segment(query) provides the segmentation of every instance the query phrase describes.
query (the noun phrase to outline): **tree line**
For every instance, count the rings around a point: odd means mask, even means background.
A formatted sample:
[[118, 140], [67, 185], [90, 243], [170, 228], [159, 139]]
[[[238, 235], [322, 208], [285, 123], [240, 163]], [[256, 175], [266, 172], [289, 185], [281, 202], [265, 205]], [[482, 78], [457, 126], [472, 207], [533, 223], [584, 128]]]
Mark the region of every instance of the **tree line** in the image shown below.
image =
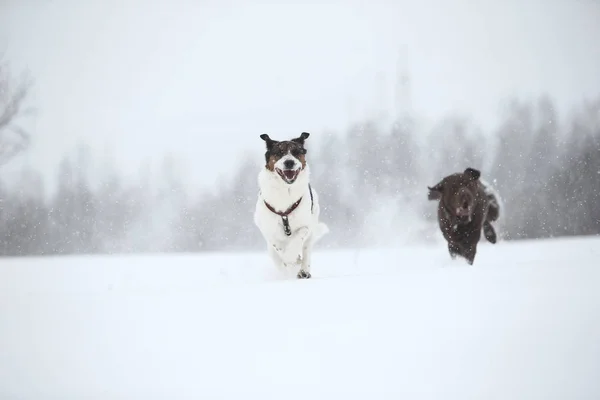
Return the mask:
[[[483, 177], [500, 192], [504, 205], [499, 231], [506, 240], [600, 234], [600, 99], [584, 102], [570, 117], [559, 116], [551, 99], [545, 96], [534, 101], [513, 101], [506, 108], [499, 124], [493, 131], [485, 132], [466, 116], [448, 116], [429, 126], [414, 115], [404, 114], [390, 124], [377, 117], [355, 123], [344, 132], [315, 132], [307, 143], [314, 187], [318, 190], [322, 205], [322, 219], [330, 226], [330, 233], [323, 239], [322, 246], [333, 248], [351, 248], [426, 242], [436, 237], [435, 204], [426, 200], [426, 188], [450, 173], [462, 171], [468, 166], [480, 169]], [[49, 197], [44, 190], [44, 181], [38, 172], [27, 166], [21, 168], [18, 187], [0, 184], [0, 255], [11, 256], [94, 253], [229, 251], [263, 249], [263, 240], [253, 223], [253, 213], [258, 191], [256, 175], [264, 162], [263, 157], [246, 155], [236, 171], [215, 188], [195, 193], [178, 173], [176, 159], [167, 156], [157, 172], [147, 167], [136, 181], [127, 181], [115, 171], [106, 173], [100, 182], [91, 182], [88, 162], [93, 152], [82, 145], [75, 153], [66, 155], [59, 166], [56, 186]], [[15, 107], [5, 100], [0, 106], [0, 123], [2, 112]], [[22, 96], [17, 88], [13, 100], [19, 102]], [[8, 130], [0, 124], [0, 140]], [[257, 134], [256, 146], [264, 147]], [[25, 137], [22, 131], [12, 132]]]
[[[600, 234], [600, 100], [584, 104], [570, 121], [560, 121], [550, 100], [545, 98], [534, 104], [514, 101], [496, 131], [485, 134], [467, 119], [456, 117], [446, 118], [424, 132], [412, 118], [405, 117], [389, 127], [374, 120], [353, 125], [345, 134], [332, 132], [312, 136], [308, 155], [312, 170], [312, 180], [321, 197], [323, 219], [332, 230], [322, 243], [329, 247], [362, 247], [426, 241], [435, 235], [435, 204], [426, 201], [426, 188], [448, 174], [472, 166], [482, 169], [484, 178], [498, 190], [505, 205], [500, 230], [506, 240], [560, 236]], [[167, 157], [158, 172], [148, 171], [135, 182], [127, 182], [115, 172], [106, 175], [100, 184], [91, 184], [84, 160], [89, 159], [90, 150], [82, 146], [75, 155], [66, 155], [59, 168], [56, 188], [50, 197], [45, 195], [43, 178], [35, 170], [23, 167], [17, 188], [0, 187], [0, 255], [23, 255], [169, 251], [201, 251], [261, 249], [264, 245], [252, 219], [258, 189], [254, 171], [262, 167], [263, 158], [247, 156], [237, 172], [215, 189], [192, 195], [177, 173], [175, 160]]]

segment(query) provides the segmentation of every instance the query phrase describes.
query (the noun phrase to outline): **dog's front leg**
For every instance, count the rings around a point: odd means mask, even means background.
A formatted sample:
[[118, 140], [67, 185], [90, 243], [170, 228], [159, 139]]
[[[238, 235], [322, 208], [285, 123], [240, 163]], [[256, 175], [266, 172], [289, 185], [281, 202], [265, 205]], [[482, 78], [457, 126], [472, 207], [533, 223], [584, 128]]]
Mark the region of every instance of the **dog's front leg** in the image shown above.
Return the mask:
[[294, 250], [295, 246], [295, 240], [291, 240], [286, 247], [281, 247], [276, 244], [270, 244], [269, 250], [273, 257], [278, 258], [281, 263], [286, 267], [295, 265], [301, 261], [301, 256], [299, 257], [296, 255]]
[[313, 240], [312, 238], [305, 241], [303, 248], [303, 254], [302, 263], [299, 271], [296, 278], [302, 279], [306, 279], [311, 278], [311, 271], [310, 273], [311, 265], [311, 258], [312, 252]]
[[285, 270], [285, 266], [282, 260], [281, 253], [282, 255], [281, 249], [280, 249], [274, 244], [269, 244], [268, 249], [268, 253], [272, 260], [275, 265], [279, 271], [283, 271]]
[[278, 257], [280, 262], [285, 262], [286, 258], [285, 259], [286, 255], [285, 248], [281, 247], [276, 244], [270, 242], [269, 247], [269, 252], [273, 255], [271, 256], [276, 256]]
[[286, 264], [297, 265], [301, 263], [303, 258], [303, 252], [304, 244], [308, 236], [309, 232], [308, 227], [302, 227], [294, 232], [284, 251], [283, 259]]

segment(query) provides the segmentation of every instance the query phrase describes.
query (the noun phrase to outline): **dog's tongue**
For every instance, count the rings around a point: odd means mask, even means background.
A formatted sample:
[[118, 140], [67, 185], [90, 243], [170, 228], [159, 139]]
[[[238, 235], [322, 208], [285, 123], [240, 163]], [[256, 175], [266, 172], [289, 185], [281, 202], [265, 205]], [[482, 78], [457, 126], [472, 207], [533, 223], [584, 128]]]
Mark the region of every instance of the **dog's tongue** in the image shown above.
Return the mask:
[[295, 177], [296, 173], [296, 171], [292, 170], [286, 170], [284, 171], [283, 171], [286, 178], [291, 179], [293, 179]]

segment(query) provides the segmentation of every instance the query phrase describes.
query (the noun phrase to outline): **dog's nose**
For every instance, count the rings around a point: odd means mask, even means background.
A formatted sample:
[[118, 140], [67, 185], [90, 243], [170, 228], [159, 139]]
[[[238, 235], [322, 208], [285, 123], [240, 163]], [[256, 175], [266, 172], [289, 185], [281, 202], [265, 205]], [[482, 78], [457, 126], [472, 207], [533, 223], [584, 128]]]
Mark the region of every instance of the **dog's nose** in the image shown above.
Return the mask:
[[292, 160], [288, 160], [284, 161], [284, 167], [287, 169], [293, 169], [295, 165], [295, 162]]

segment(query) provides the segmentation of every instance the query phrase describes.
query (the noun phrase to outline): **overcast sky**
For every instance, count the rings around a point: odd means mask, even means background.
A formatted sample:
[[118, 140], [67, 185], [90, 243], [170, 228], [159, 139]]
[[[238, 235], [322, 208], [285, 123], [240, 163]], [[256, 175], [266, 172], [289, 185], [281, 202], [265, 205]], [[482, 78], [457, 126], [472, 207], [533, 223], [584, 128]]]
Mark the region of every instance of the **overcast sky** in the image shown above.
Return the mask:
[[264, 143], [257, 137], [263, 132], [280, 139], [307, 130], [316, 136], [326, 128], [338, 129], [378, 109], [391, 110], [399, 50], [404, 49], [402, 61], [412, 74], [412, 105], [423, 117], [437, 117], [454, 110], [465, 112], [484, 125], [493, 124], [500, 101], [512, 95], [531, 96], [549, 92], [564, 110], [587, 96], [600, 94], [600, 4], [592, 0], [453, 0], [385, 1], [278, 2], [277, 6], [251, 0], [5, 0], [0, 2], [0, 41], [15, 69], [28, 67], [37, 83], [30, 102], [39, 110], [35, 120], [34, 145], [26, 158], [50, 174], [61, 155], [83, 140], [101, 156], [111, 147], [117, 169], [133, 173], [142, 159], [161, 156], [167, 149], [182, 157], [191, 168], [191, 176], [200, 184], [213, 182], [218, 174], [227, 174], [239, 151], [249, 150], [261, 157]]

